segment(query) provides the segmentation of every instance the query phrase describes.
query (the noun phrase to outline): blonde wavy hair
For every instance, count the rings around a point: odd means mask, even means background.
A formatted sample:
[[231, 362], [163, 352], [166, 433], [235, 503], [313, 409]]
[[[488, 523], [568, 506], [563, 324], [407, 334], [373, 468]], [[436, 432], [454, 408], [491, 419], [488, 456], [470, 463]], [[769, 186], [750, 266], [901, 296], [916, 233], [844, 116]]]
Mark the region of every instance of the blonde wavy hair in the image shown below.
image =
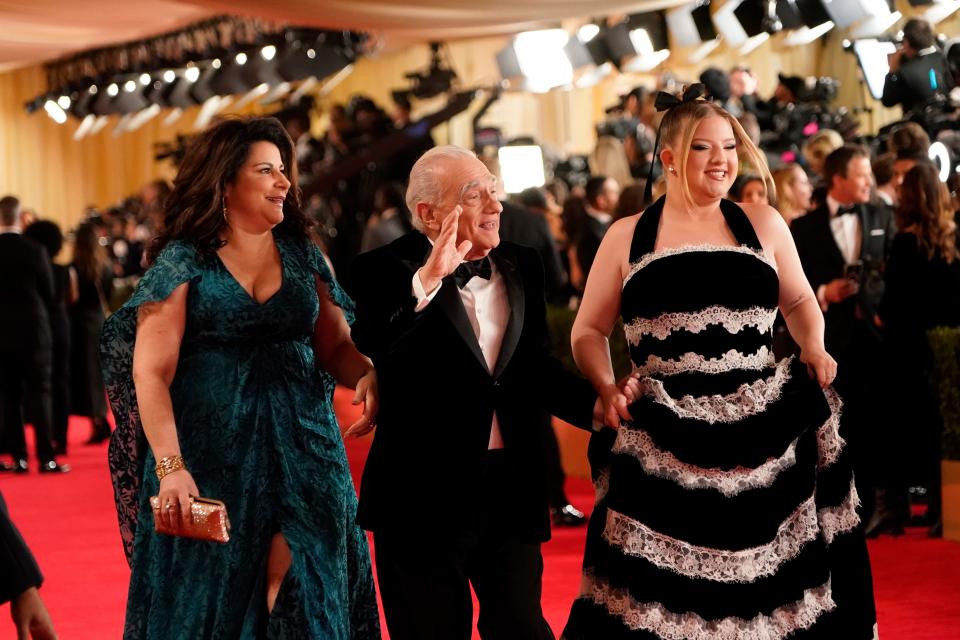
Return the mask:
[[799, 164], [790, 162], [781, 166], [772, 172], [773, 180], [777, 191], [776, 206], [781, 207], [786, 207], [793, 211], [803, 211], [802, 207], [795, 199], [793, 195], [792, 188], [797, 181], [796, 170], [803, 171], [802, 167]]
[[[776, 189], [765, 156], [752, 141], [738, 120], [728, 112], [713, 102], [699, 99], [684, 102], [666, 112], [661, 123], [660, 135], [663, 148], [670, 148], [677, 156], [675, 167], [685, 201], [691, 205], [695, 205], [686, 174], [686, 166], [693, 138], [699, 124], [707, 118], [717, 116], [724, 118], [731, 125], [737, 145], [752, 162], [764, 184], [766, 199], [773, 200], [776, 196]], [[688, 86], [684, 94], [692, 89]]]

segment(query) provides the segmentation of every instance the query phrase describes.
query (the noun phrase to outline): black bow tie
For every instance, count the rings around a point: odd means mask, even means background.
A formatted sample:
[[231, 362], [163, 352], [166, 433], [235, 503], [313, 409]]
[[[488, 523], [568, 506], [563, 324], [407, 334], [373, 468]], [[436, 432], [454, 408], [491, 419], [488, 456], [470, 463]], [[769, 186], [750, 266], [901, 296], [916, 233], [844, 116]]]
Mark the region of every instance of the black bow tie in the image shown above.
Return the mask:
[[462, 262], [454, 272], [454, 279], [457, 284], [458, 288], [462, 289], [474, 276], [489, 280], [492, 274], [492, 267], [489, 257], [485, 257], [479, 260]]
[[846, 207], [842, 206], [838, 207], [836, 215], [838, 217], [845, 215], [850, 215], [859, 216], [859, 205], [851, 205]]

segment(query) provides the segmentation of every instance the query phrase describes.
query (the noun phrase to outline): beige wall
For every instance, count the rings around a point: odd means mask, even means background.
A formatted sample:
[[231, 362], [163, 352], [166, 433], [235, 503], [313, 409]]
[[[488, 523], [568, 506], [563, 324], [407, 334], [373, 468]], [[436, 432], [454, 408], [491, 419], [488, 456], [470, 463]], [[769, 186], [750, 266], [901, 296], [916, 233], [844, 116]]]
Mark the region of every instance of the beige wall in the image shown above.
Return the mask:
[[[171, 177], [172, 165], [153, 161], [153, 145], [192, 130], [197, 110], [188, 111], [174, 126], [163, 127], [161, 115], [136, 132], [112, 137], [113, 122], [96, 136], [77, 142], [71, 138], [78, 123], [72, 119], [65, 125], [57, 125], [42, 112], [27, 115], [22, 105], [46, 89], [42, 67], [38, 66], [0, 74], [0, 193], [16, 193], [26, 205], [68, 226], [76, 222], [86, 204], [104, 206], [138, 190], [141, 185], [156, 177]], [[485, 114], [484, 124], [500, 126], [508, 137], [529, 135], [561, 153], [588, 153], [594, 144], [594, 124], [603, 117], [603, 108], [616, 102], [617, 96], [640, 82], [652, 83], [652, 76], [616, 76], [590, 88], [536, 95], [507, 93]], [[875, 112], [861, 116], [865, 131], [871, 131], [899, 116], [899, 109], [887, 110], [871, 99], [859, 82], [855, 58], [841, 50], [842, 33], [836, 30], [818, 42], [802, 48], [784, 47], [778, 35], [746, 57], [722, 47], [700, 65], [686, 64], [687, 51], [676, 50], [664, 66], [684, 79], [695, 79], [704, 66], [727, 68], [739, 62], [749, 65], [760, 75], [762, 96], [772, 93], [777, 73], [831, 75], [842, 81], [838, 104], [854, 107], [869, 105]], [[322, 112], [334, 102], [343, 102], [355, 93], [365, 93], [383, 105], [390, 105], [390, 90], [405, 87], [404, 72], [427, 67], [429, 52], [425, 44], [359, 61], [352, 74], [320, 100], [321, 117], [317, 124], [318, 132], [324, 127]], [[449, 58], [465, 86], [490, 86], [499, 78], [493, 54], [507, 44], [507, 38], [499, 37], [456, 42], [448, 46]], [[480, 99], [472, 109], [433, 131], [437, 141], [471, 145], [471, 122]], [[960, 16], [937, 28], [943, 33], [960, 33]], [[443, 105], [442, 97], [417, 106], [420, 112], [428, 112]]]

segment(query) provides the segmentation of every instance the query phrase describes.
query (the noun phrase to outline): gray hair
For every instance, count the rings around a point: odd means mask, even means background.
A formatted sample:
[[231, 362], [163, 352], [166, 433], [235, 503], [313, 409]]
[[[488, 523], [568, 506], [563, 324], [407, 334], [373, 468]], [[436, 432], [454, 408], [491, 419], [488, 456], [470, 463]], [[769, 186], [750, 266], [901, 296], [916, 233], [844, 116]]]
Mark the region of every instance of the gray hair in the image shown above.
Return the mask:
[[411, 170], [409, 177], [405, 200], [407, 207], [410, 212], [413, 227], [419, 231], [424, 232], [422, 222], [417, 214], [417, 203], [424, 203], [435, 205], [443, 198], [443, 183], [442, 179], [444, 171], [443, 164], [447, 161], [461, 160], [478, 157], [472, 151], [455, 145], [442, 145], [430, 149], [419, 158]]
[[20, 219], [20, 201], [11, 194], [0, 199], [0, 224], [7, 226], [13, 226], [18, 224]]

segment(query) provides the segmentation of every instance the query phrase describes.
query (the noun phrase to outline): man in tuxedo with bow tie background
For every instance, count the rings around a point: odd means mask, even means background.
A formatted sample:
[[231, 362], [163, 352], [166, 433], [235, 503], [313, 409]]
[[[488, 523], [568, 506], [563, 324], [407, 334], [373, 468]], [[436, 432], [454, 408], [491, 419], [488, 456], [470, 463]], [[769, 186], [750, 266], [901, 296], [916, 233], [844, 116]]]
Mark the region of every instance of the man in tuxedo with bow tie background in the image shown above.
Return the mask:
[[494, 175], [469, 150], [443, 145], [426, 152], [411, 170], [406, 200], [417, 231], [357, 258], [354, 267], [357, 320], [351, 332], [355, 343], [376, 365], [380, 395], [377, 432], [363, 473], [357, 522], [374, 533], [377, 574], [388, 629], [393, 639], [469, 640], [472, 626], [471, 584], [481, 605], [478, 627], [484, 639], [553, 639], [540, 607], [542, 564], [540, 543], [548, 539], [550, 529], [538, 416], [542, 409], [586, 430], [627, 417], [628, 398], [615, 384], [601, 391], [602, 402], [587, 381], [567, 372], [548, 352], [543, 270], [537, 251], [499, 240], [500, 211]]
[[839, 365], [834, 386], [843, 399], [845, 430], [853, 444], [858, 488], [864, 503], [865, 523], [870, 516], [873, 500], [872, 477], [878, 470], [870, 468], [869, 462], [881, 445], [884, 415], [880, 382], [882, 337], [875, 318], [884, 289], [884, 268], [896, 230], [892, 211], [884, 205], [870, 203], [874, 183], [869, 153], [865, 147], [848, 144], [832, 152], [824, 162], [824, 177], [828, 190], [825, 204], [794, 220], [791, 228], [804, 271], [814, 290], [825, 316], [825, 347]]

